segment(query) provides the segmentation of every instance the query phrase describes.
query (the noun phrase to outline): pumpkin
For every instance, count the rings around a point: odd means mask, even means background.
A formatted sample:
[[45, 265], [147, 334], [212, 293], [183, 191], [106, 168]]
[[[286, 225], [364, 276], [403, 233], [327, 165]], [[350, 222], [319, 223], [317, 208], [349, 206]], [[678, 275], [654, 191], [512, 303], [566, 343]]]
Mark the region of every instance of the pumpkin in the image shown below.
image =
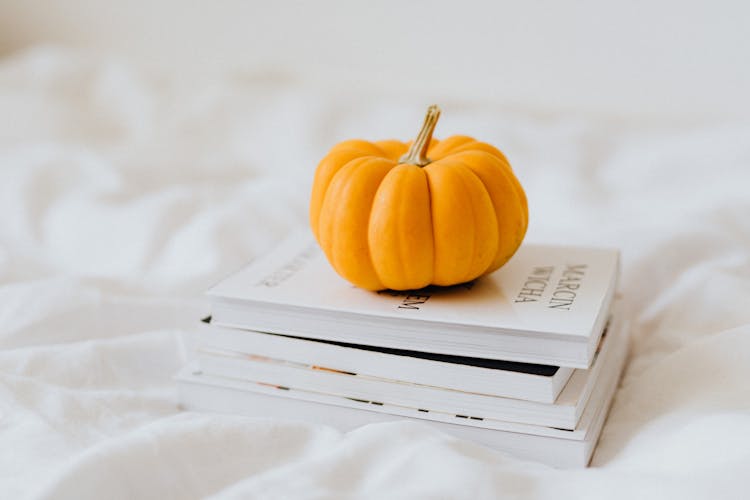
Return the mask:
[[441, 111], [437, 106], [430, 106], [419, 134], [413, 142], [348, 140], [335, 145], [318, 165], [314, 178], [310, 206], [310, 223], [312, 231], [333, 268], [343, 277], [358, 287], [370, 290], [415, 290], [431, 285], [448, 286], [469, 281], [498, 269], [512, 257], [523, 240], [527, 228], [528, 214], [526, 197], [505, 156], [493, 146], [462, 135], [451, 136], [441, 141], [431, 138]]

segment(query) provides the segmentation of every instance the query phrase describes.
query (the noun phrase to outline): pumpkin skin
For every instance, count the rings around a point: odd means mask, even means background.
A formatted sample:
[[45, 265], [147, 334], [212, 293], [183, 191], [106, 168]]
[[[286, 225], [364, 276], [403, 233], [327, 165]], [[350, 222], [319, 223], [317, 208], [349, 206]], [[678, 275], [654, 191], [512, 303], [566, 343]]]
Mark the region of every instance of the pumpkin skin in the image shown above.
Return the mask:
[[419, 138], [424, 143], [420, 147], [430, 160], [404, 161], [405, 152], [414, 153], [413, 144], [392, 140], [380, 141], [348, 140], [334, 146], [318, 165], [314, 179], [310, 205], [310, 223], [312, 231], [332, 266], [340, 275], [358, 287], [370, 290], [414, 290], [430, 285], [449, 286], [469, 281], [498, 269], [512, 257], [523, 240], [528, 225], [528, 211], [526, 197], [505, 156], [495, 147], [466, 136], [453, 136], [441, 141], [431, 139], [432, 129], [423, 138], [424, 126]]

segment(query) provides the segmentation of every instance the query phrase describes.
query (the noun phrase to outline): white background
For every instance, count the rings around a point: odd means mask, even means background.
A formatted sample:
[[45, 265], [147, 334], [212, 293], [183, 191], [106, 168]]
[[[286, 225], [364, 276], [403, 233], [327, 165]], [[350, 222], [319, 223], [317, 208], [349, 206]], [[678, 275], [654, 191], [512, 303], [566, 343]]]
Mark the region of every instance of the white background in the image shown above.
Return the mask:
[[302, 78], [330, 87], [385, 88], [398, 93], [412, 92], [431, 97], [448, 95], [546, 113], [559, 110], [625, 116], [687, 118], [750, 115], [750, 3], [739, 0], [701, 1], [668, 0], [619, 2], [575, 1], [482, 2], [476, 1], [354, 2], [327, 0], [312, 2], [272, 2], [228, 0], [193, 2], [170, 0], [31, 2], [0, 0], [0, 50], [7, 53], [36, 42], [62, 43], [108, 53], [112, 52], [161, 67], [190, 72], [204, 72], [229, 68], [265, 74], [270, 78]]
[[[0, 0], [0, 51], [11, 56], [0, 59], [0, 499], [275, 498], [659, 499], [747, 498], [750, 463], [750, 129], [747, 9], [741, 2], [520, 3], [476, 4], [310, 2], [285, 8], [253, 2], [4, 2]], [[505, 150], [529, 198], [529, 241], [620, 247], [622, 252], [621, 294], [634, 330], [629, 360], [590, 469], [561, 472], [454, 439], [428, 426], [405, 422], [370, 426], [348, 433], [295, 420], [242, 418], [180, 411], [173, 376], [185, 362], [182, 338], [209, 309], [201, 292], [305, 224], [314, 165], [333, 144], [347, 138], [410, 137], [436, 94], [444, 110], [437, 137], [464, 132]], [[105, 56], [88, 58], [81, 49]]]

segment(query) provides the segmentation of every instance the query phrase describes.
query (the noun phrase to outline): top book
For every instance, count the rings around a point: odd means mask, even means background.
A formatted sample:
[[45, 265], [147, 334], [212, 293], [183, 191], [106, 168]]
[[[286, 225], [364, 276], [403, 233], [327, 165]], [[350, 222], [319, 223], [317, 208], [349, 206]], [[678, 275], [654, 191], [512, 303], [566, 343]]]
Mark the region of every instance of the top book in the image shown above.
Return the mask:
[[372, 292], [356, 288], [337, 275], [312, 237], [305, 233], [295, 233], [275, 249], [219, 283], [207, 292], [212, 301], [213, 322], [218, 325], [308, 338], [451, 355], [583, 368], [589, 367], [609, 313], [618, 278], [619, 252], [609, 249], [524, 244], [510, 261], [498, 271], [471, 282], [450, 287], [433, 287], [407, 292], [386, 291]]

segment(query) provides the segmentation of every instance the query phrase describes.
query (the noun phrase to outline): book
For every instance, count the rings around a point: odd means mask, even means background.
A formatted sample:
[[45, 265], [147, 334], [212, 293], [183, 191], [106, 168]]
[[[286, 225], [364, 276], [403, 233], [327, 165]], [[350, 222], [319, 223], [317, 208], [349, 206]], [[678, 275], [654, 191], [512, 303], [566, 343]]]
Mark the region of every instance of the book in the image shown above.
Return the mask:
[[378, 379], [393, 379], [418, 385], [433, 386], [459, 391], [548, 403], [554, 402], [573, 373], [574, 368], [514, 362], [369, 346], [220, 327], [213, 324], [208, 317], [196, 331], [192, 339], [201, 357], [210, 352], [222, 352], [229, 356], [251, 355], [339, 372]]
[[576, 428], [583, 410], [604, 367], [610, 367], [616, 352], [622, 350], [624, 340], [618, 324], [614, 323], [612, 327], [605, 330], [594, 364], [589, 370], [577, 369], [555, 403], [542, 403], [449, 389], [433, 384], [426, 385], [379, 377], [362, 376], [325, 367], [235, 352], [199, 349], [197, 360], [201, 371], [206, 374], [221, 376], [287, 388], [290, 397], [300, 396], [304, 391], [320, 393], [373, 403], [380, 403], [442, 413], [466, 415], [474, 419], [514, 422], [572, 430]]
[[197, 349], [197, 363], [204, 374], [221, 376], [294, 389], [289, 395], [293, 397], [301, 391], [310, 391], [360, 400], [452, 414], [460, 414], [476, 418], [509, 421], [574, 430], [604, 365], [610, 362], [614, 351], [620, 349], [623, 341], [616, 325], [609, 334], [606, 327], [593, 367], [588, 370], [577, 369], [555, 403], [544, 403], [450, 389], [434, 384], [418, 384], [394, 378], [373, 377], [312, 364], [233, 351], [215, 350], [204, 347]]
[[524, 244], [509, 262], [498, 271], [469, 283], [450, 287], [430, 287], [417, 291], [376, 293], [356, 288], [337, 275], [318, 246], [307, 233], [297, 233], [284, 241], [278, 248], [212, 287], [208, 292], [212, 305], [212, 318], [217, 325], [315, 339], [412, 351], [588, 369], [592, 361], [615, 293], [619, 263], [619, 251], [608, 249]]
[[385, 405], [376, 405], [366, 401], [353, 401], [346, 398], [319, 394], [308, 394], [303, 398], [288, 397], [289, 389], [232, 378], [205, 374], [195, 363], [187, 366], [176, 376], [182, 407], [188, 410], [241, 414], [256, 417], [303, 420], [337, 427], [345, 432], [363, 425], [406, 419], [420, 420], [454, 436], [510, 453], [520, 458], [538, 461], [562, 468], [587, 466], [599, 436], [618, 382], [627, 352], [627, 324], [622, 324], [624, 344], [620, 349], [612, 349], [613, 357], [598, 380], [577, 427], [572, 431], [548, 427], [504, 422], [489, 422], [462, 415], [435, 414], [426, 419], [427, 414], [417, 409]]

